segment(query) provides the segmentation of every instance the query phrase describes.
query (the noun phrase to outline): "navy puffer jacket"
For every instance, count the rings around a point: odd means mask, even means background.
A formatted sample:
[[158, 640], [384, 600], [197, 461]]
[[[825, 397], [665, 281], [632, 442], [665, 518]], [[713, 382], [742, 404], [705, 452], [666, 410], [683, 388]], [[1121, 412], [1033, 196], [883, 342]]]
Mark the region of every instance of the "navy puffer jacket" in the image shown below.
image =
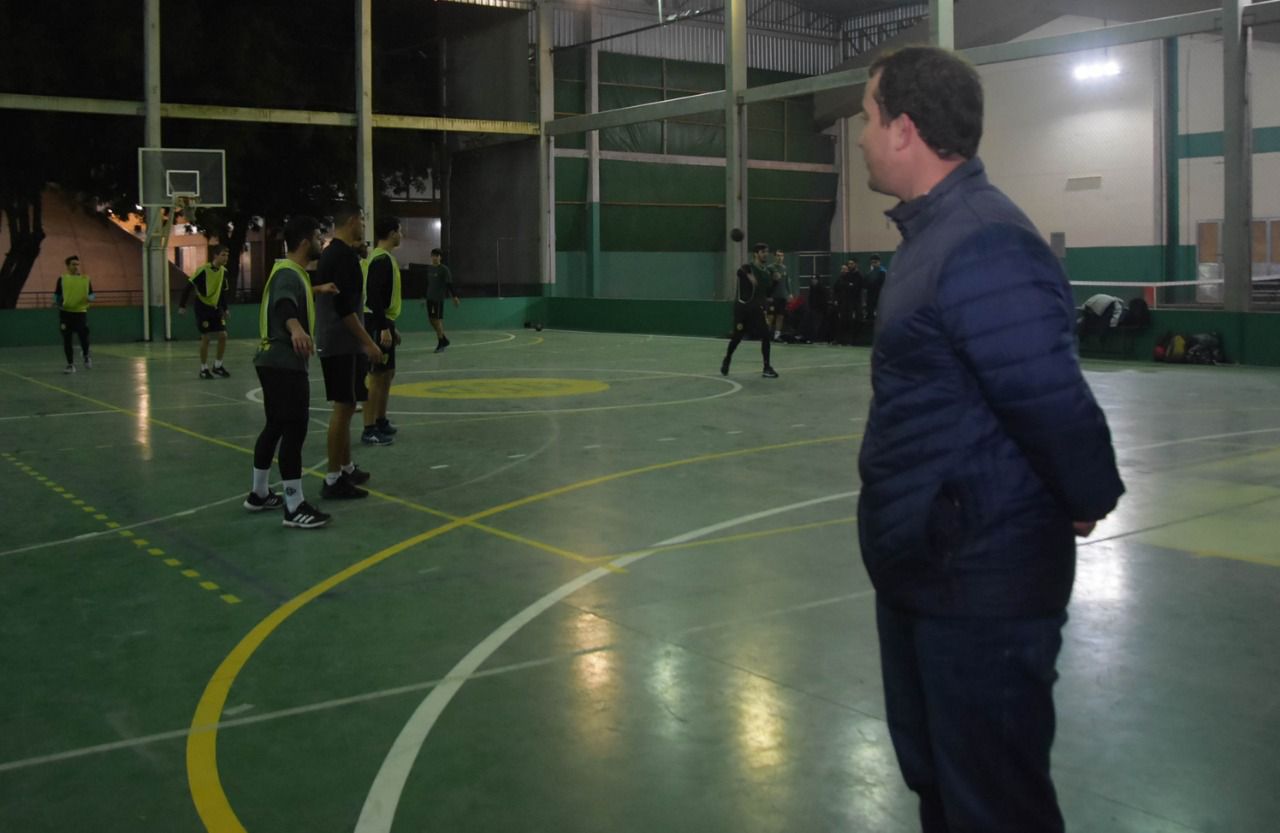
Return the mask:
[[1068, 282], [1056, 258], [1025, 215], [987, 179], [981, 161], [975, 158], [955, 170], [927, 195], [889, 211], [903, 235], [880, 298], [872, 367], [873, 399], [860, 455], [859, 535], [863, 559], [882, 601], [921, 615], [970, 617], [1039, 616], [1065, 609], [1076, 571], [1073, 521], [1099, 520], [1113, 509], [1123, 491], [1105, 418], [1083, 377], [1075, 352], [1073, 307]]

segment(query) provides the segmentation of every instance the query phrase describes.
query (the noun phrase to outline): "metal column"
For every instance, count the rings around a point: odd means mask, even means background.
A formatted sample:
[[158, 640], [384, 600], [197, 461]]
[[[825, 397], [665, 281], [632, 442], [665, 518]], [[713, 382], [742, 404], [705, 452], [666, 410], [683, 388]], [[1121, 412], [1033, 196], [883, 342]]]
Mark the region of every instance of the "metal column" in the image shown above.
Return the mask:
[[[596, 297], [600, 285], [602, 256], [601, 233], [599, 130], [590, 130], [585, 135], [587, 158], [587, 182], [586, 205], [587, 212], [586, 267], [586, 284], [585, 289], [587, 297]], [[585, 71], [586, 109], [588, 115], [599, 113], [599, 45], [593, 42], [588, 48]], [[594, 40], [601, 36], [600, 21], [596, 8], [593, 4], [586, 9], [587, 40]]]
[[[147, 235], [142, 256], [143, 324], [143, 341], [152, 341], [152, 306], [158, 306], [164, 309], [164, 332], [166, 340], [171, 336], [167, 282], [167, 234], [159, 235], [165, 223], [162, 209], [153, 207], [146, 210]], [[144, 19], [144, 86], [145, 130], [144, 147], [162, 148], [161, 86], [160, 63], [161, 38], [160, 27], [160, 0], [146, 0]]]
[[1242, 312], [1250, 310], [1252, 290], [1251, 237], [1252, 201], [1252, 151], [1251, 122], [1248, 97], [1248, 54], [1249, 30], [1243, 26], [1242, 11], [1248, 0], [1224, 0], [1222, 19], [1224, 74], [1223, 132], [1224, 158], [1223, 289], [1224, 310]]
[[546, 125], [554, 119], [554, 68], [551, 50], [553, 46], [553, 12], [547, 0], [541, 0], [536, 8], [537, 32], [537, 46], [539, 150], [538, 174], [539, 178], [539, 235], [541, 278], [543, 284], [555, 284], [555, 209], [554, 138], [546, 131]]
[[929, 19], [930, 43], [948, 50], [955, 48], [954, 29], [954, 0], [929, 0]]
[[726, 0], [724, 5], [725, 21], [725, 167], [726, 175], [724, 297], [734, 298], [736, 283], [736, 270], [746, 259], [748, 239], [735, 243], [729, 236], [730, 230], [737, 228], [747, 232], [747, 196], [746, 165], [747, 151], [745, 137], [746, 119], [745, 106], [739, 104], [737, 96], [747, 88], [746, 24], [746, 0]]
[[356, 0], [357, 68], [356, 82], [357, 150], [358, 177], [357, 182], [359, 201], [364, 211], [367, 227], [367, 238], [374, 234], [376, 192], [373, 168], [373, 139], [372, 90], [373, 76], [372, 65], [371, 0]]

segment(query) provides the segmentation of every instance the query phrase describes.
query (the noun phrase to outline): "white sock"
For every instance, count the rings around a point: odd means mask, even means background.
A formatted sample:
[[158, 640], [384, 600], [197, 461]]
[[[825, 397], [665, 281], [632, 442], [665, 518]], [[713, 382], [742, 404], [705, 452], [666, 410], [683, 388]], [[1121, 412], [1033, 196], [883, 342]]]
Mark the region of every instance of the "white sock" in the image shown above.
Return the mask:
[[253, 485], [252, 490], [254, 494], [261, 498], [266, 498], [269, 493], [268, 482], [269, 484], [269, 470], [253, 468]]
[[206, 363], [202, 363], [201, 365], [201, 369], [202, 371], [207, 370], [209, 369], [209, 365]]
[[341, 467], [341, 471], [346, 474], [351, 474], [355, 471], [355, 466], [353, 462], [349, 462]]
[[338, 482], [341, 472], [328, 472], [325, 476], [325, 481], [327, 485], [333, 485]]
[[284, 481], [284, 491], [286, 507], [289, 512], [294, 512], [304, 500], [301, 479]]
[[223, 363], [221, 359], [215, 359], [214, 363], [214, 367], [217, 368], [221, 368]]

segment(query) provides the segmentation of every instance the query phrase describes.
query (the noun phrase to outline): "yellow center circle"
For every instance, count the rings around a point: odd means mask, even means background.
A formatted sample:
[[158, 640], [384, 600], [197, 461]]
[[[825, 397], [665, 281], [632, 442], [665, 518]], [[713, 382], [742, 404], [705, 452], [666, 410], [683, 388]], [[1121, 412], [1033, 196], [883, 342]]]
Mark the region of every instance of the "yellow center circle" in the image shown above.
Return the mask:
[[463, 400], [478, 399], [503, 399], [560, 397], [599, 393], [610, 389], [607, 383], [592, 380], [549, 378], [492, 378], [488, 379], [458, 379], [417, 382], [392, 386], [392, 394], [399, 396], [422, 398]]

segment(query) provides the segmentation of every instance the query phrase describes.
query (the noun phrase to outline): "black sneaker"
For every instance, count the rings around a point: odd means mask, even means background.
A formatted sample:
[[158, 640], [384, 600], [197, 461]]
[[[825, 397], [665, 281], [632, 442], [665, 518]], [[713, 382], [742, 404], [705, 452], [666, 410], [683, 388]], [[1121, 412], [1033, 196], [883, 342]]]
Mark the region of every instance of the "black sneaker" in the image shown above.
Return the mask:
[[722, 362], [720, 368], [720, 372], [722, 376], [727, 376], [729, 372], [730, 366], [730, 358], [725, 358]]
[[440, 353], [444, 351], [447, 346], [447, 340], [439, 340], [435, 349], [433, 353]]
[[385, 418], [381, 418], [375, 422], [375, 426], [378, 432], [387, 435], [393, 435], [399, 432], [397, 428]]
[[283, 496], [270, 491], [266, 497], [259, 497], [255, 492], [250, 492], [248, 496], [242, 504], [245, 509], [252, 512], [258, 512], [266, 510], [272, 510], [281, 508], [284, 504]]
[[282, 526], [305, 529], [311, 529], [323, 527], [329, 522], [332, 517], [328, 514], [320, 511], [304, 500], [293, 512], [285, 511]]
[[214, 377], [211, 371], [207, 368], [202, 368], [199, 373], [199, 378], [209, 380], [213, 379]]
[[212, 374], [219, 377], [224, 378], [230, 378], [231, 374], [223, 366], [219, 366], [212, 369]]
[[778, 373], [770, 366], [764, 366], [762, 373], [762, 378], [778, 378]]
[[369, 493], [365, 490], [357, 487], [352, 481], [348, 475], [342, 474], [337, 481], [331, 484], [326, 481], [321, 490], [321, 496], [326, 499], [338, 500], [347, 499], [358, 499], [367, 497]]
[[362, 485], [370, 480], [370, 473], [361, 469], [356, 464], [352, 472], [344, 473], [344, 476], [349, 479], [356, 485]]
[[394, 438], [389, 435], [383, 433], [375, 427], [363, 429], [361, 437], [361, 442], [366, 445], [381, 446], [387, 446], [393, 444]]

